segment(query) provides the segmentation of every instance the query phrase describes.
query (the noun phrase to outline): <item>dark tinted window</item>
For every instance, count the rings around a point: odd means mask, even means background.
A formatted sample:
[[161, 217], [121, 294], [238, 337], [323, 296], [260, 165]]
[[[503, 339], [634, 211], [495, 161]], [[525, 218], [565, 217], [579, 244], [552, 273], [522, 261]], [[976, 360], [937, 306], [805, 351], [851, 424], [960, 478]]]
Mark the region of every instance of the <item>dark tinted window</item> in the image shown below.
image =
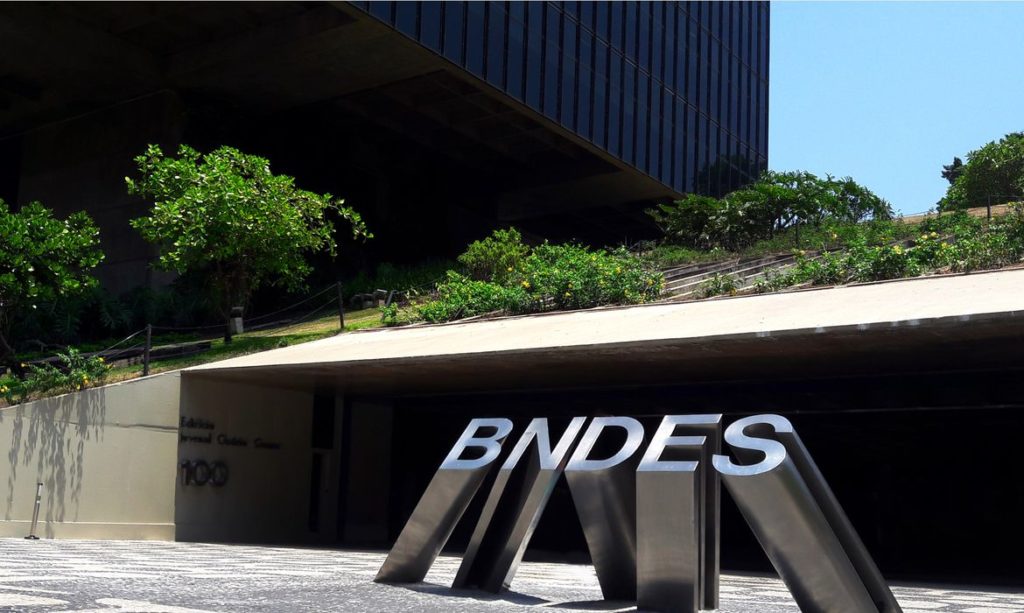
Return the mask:
[[686, 108], [686, 124], [685, 128], [686, 140], [686, 170], [684, 178], [684, 191], [691, 192], [696, 191], [696, 174], [699, 168], [699, 158], [698, 135], [696, 119], [697, 115], [694, 107], [688, 105]]
[[387, 23], [392, 24], [393, 22], [393, 13], [394, 3], [387, 1], [371, 1], [369, 4], [369, 12], [376, 17]]
[[506, 64], [506, 91], [515, 98], [522, 100], [524, 93], [523, 89], [525, 40], [526, 30], [525, 21], [526, 17], [525, 12], [525, 2], [513, 2], [509, 4], [508, 25], [508, 54]]
[[452, 61], [460, 65], [464, 64], [465, 4], [459, 1], [444, 2], [444, 55]]
[[652, 107], [651, 101], [649, 97], [650, 87], [650, 79], [646, 73], [638, 71], [637, 83], [636, 130], [636, 166], [650, 173], [650, 165], [648, 145], [648, 131], [650, 127], [650, 121], [656, 111]]
[[527, 38], [526, 61], [525, 96], [526, 103], [535, 109], [541, 109], [541, 94], [543, 83], [543, 35], [544, 5], [538, 1], [527, 4]]
[[664, 36], [663, 48], [664, 46], [662, 79], [667, 87], [674, 90], [676, 86], [675, 70], [676, 64], [676, 57], [679, 52], [676, 47], [676, 16], [678, 12], [672, 4], [665, 6], [665, 17], [663, 22]]
[[610, 7], [608, 2], [600, 1], [596, 3], [595, 12], [595, 25], [596, 35], [608, 41], [610, 36], [609, 21], [609, 15]]
[[590, 138], [591, 132], [592, 90], [593, 68], [592, 56], [593, 52], [593, 35], [588, 31], [581, 29], [579, 39], [579, 57], [577, 81], [577, 97], [578, 103], [576, 128], [578, 133], [586, 138]]
[[635, 153], [636, 92], [636, 68], [631, 62], [625, 61], [623, 67], [623, 99], [622, 158], [629, 163], [634, 163], [636, 158]]
[[637, 34], [638, 6], [638, 2], [625, 2], [624, 39], [624, 48], [626, 58], [634, 62], [637, 62]]
[[608, 45], [602, 41], [595, 41], [592, 125], [592, 137], [594, 142], [602, 146], [607, 146], [606, 131], [607, 118], [606, 116], [608, 88]]
[[545, 31], [544, 90], [544, 100], [543, 111], [545, 115], [557, 120], [559, 111], [558, 98], [560, 83], [560, 71], [559, 66], [561, 59], [560, 41], [561, 21], [561, 14], [552, 4], [547, 5]]
[[467, 2], [466, 33], [466, 55], [465, 66], [469, 71], [478, 76], [484, 77], [485, 50], [484, 43], [486, 26], [485, 21], [485, 11], [486, 5], [482, 2]]
[[651, 1], [644, 0], [638, 3], [638, 64], [643, 70], [651, 71]]
[[420, 41], [429, 48], [435, 51], [441, 51], [441, 34], [442, 12], [441, 2], [437, 1], [426, 1], [421, 4], [420, 9]]
[[562, 53], [562, 64], [561, 105], [560, 120], [562, 124], [571, 129], [575, 128], [576, 85], [577, 43], [576, 35], [577, 31], [576, 21], [567, 19], [563, 22]]
[[418, 12], [419, 4], [412, 2], [395, 2], [395, 27], [399, 30], [411, 37], [416, 38], [418, 34], [417, 30]]
[[505, 34], [506, 30], [506, 13], [503, 3], [493, 2], [487, 5], [488, 10], [487, 17], [488, 26], [487, 39], [487, 57], [486, 70], [487, 80], [495, 86], [504, 87], [506, 48]]
[[589, 29], [593, 29], [594, 11], [595, 2], [585, 0], [580, 3], [580, 12], [579, 19], [581, 26]]
[[609, 76], [608, 123], [608, 150], [615, 155], [621, 155], [622, 147], [621, 137], [622, 129], [622, 74], [623, 56], [612, 50], [609, 60]]

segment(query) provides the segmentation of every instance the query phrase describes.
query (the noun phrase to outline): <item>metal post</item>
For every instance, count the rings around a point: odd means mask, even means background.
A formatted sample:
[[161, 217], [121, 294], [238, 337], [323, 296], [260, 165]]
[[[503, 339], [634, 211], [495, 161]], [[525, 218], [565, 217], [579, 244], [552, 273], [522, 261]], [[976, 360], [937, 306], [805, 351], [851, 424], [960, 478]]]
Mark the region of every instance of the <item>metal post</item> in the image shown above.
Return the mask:
[[146, 330], [146, 337], [143, 356], [143, 376], [148, 376], [150, 373], [150, 356], [152, 344], [152, 325], [147, 323]]
[[30, 534], [24, 538], [30, 540], [39, 540], [38, 536], [35, 535], [41, 503], [41, 494], [43, 483], [39, 482], [38, 481], [33, 514], [30, 530]]
[[339, 321], [340, 327], [339, 331], [343, 332], [345, 327], [344, 314], [344, 309], [343, 286], [341, 281], [337, 281], [337, 291], [339, 304], [338, 305]]
[[991, 208], [992, 206], [992, 199], [991, 195], [987, 195], [987, 220], [991, 222], [992, 212]]

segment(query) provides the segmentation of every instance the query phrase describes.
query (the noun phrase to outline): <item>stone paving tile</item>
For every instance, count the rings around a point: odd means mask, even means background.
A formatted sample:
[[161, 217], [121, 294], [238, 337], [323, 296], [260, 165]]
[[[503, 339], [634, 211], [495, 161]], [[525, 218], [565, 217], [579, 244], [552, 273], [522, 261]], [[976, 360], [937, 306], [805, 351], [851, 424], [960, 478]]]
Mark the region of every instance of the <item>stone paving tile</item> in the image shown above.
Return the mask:
[[[383, 552], [133, 541], [27, 541], [20, 539], [0, 539], [0, 612], [151, 613], [206, 613], [320, 611], [372, 612], [393, 611], [457, 613], [475, 611], [636, 611], [631, 603], [603, 601], [593, 569], [585, 565], [523, 563], [510, 591], [500, 595], [449, 589], [460, 559], [443, 555], [422, 583], [409, 586], [385, 586], [371, 582], [384, 557]], [[1024, 613], [1024, 593], [929, 587], [896, 586], [893, 590], [907, 613]], [[799, 610], [783, 584], [775, 578], [726, 574], [722, 576], [721, 611], [728, 613], [795, 613]]]

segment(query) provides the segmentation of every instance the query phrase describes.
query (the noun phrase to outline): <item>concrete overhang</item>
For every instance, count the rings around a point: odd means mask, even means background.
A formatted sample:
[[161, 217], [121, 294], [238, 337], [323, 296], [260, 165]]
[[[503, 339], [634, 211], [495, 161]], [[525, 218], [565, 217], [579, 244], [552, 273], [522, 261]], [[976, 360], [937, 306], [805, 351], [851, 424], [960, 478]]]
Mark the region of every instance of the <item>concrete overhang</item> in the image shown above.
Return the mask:
[[1024, 269], [962, 275], [936, 276], [891, 282], [684, 303], [644, 305], [359, 332], [191, 368], [183, 376], [291, 387], [330, 386], [345, 392], [404, 395], [495, 390], [538, 390], [594, 386], [611, 387], [784, 377], [825, 376], [1019, 367], [1024, 361]]

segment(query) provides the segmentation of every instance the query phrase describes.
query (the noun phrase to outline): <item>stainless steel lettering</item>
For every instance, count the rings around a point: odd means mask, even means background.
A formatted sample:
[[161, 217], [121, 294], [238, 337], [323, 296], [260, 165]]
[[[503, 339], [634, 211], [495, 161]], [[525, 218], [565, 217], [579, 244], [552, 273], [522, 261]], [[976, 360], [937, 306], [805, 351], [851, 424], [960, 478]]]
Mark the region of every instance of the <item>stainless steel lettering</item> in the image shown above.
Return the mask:
[[[476, 526], [453, 585], [458, 588], [475, 587], [497, 592], [509, 586], [556, 483], [563, 471], [571, 450], [587, 418], [577, 417], [571, 421], [555, 447], [551, 448], [548, 419], [542, 418], [532, 420], [501, 467]], [[526, 473], [514, 488], [509, 486], [513, 473], [531, 446], [538, 451], [519, 468]]]
[[[629, 417], [597, 417], [592, 420], [566, 467], [566, 477], [604, 597], [613, 600], [636, 600], [636, 468], [638, 459], [635, 453], [643, 443], [644, 431], [639, 421]], [[606, 459], [589, 459], [590, 454], [605, 428], [620, 428], [626, 431], [626, 440], [618, 451]]]
[[[553, 448], [547, 418], [532, 419], [500, 467], [453, 585], [499, 591], [509, 585], [560, 474], [565, 474], [604, 596], [609, 599], [638, 601], [639, 608], [667, 613], [687, 613], [718, 608], [720, 480], [724, 481], [746, 520], [802, 611], [900, 613], [901, 609], [789, 420], [773, 414], [742, 418], [725, 429], [724, 437], [738, 461], [722, 454], [722, 415], [665, 415], [643, 454], [637, 453], [646, 438], [640, 421], [630, 417], [595, 417], [583, 431], [587, 418], [573, 417]], [[472, 420], [438, 470], [377, 576], [377, 581], [421, 582], [490, 469], [501, 455], [502, 445], [513, 429], [511, 420], [497, 418]], [[626, 437], [616, 449], [611, 429]], [[470, 458], [462, 458], [469, 449], [480, 451]]]
[[[513, 426], [511, 420], [502, 418], [472, 420], [448, 455], [431, 481], [377, 575], [374, 581], [401, 583], [422, 581], [446, 542], [486, 476], [491, 464], [499, 455], [503, 441], [511, 433]], [[485, 452], [477, 459], [460, 459], [466, 448], [482, 448]], [[489, 436], [479, 437], [480, 429], [489, 428], [495, 430]]]
[[[639, 609], [688, 613], [701, 609], [717, 609], [719, 574], [719, 477], [711, 468], [711, 456], [720, 449], [722, 415], [671, 415], [663, 418], [637, 469], [636, 496], [637, 520], [637, 598]], [[667, 449], [687, 459], [667, 460], [661, 458]], [[698, 435], [676, 436], [680, 429]]]
[[788, 420], [778, 415], [756, 415], [736, 421], [726, 430], [725, 439], [734, 449], [739, 458], [752, 464], [738, 465], [723, 456], [716, 456], [713, 462], [749, 525], [803, 612], [873, 612], [896, 613], [901, 609], [808, 453]]

